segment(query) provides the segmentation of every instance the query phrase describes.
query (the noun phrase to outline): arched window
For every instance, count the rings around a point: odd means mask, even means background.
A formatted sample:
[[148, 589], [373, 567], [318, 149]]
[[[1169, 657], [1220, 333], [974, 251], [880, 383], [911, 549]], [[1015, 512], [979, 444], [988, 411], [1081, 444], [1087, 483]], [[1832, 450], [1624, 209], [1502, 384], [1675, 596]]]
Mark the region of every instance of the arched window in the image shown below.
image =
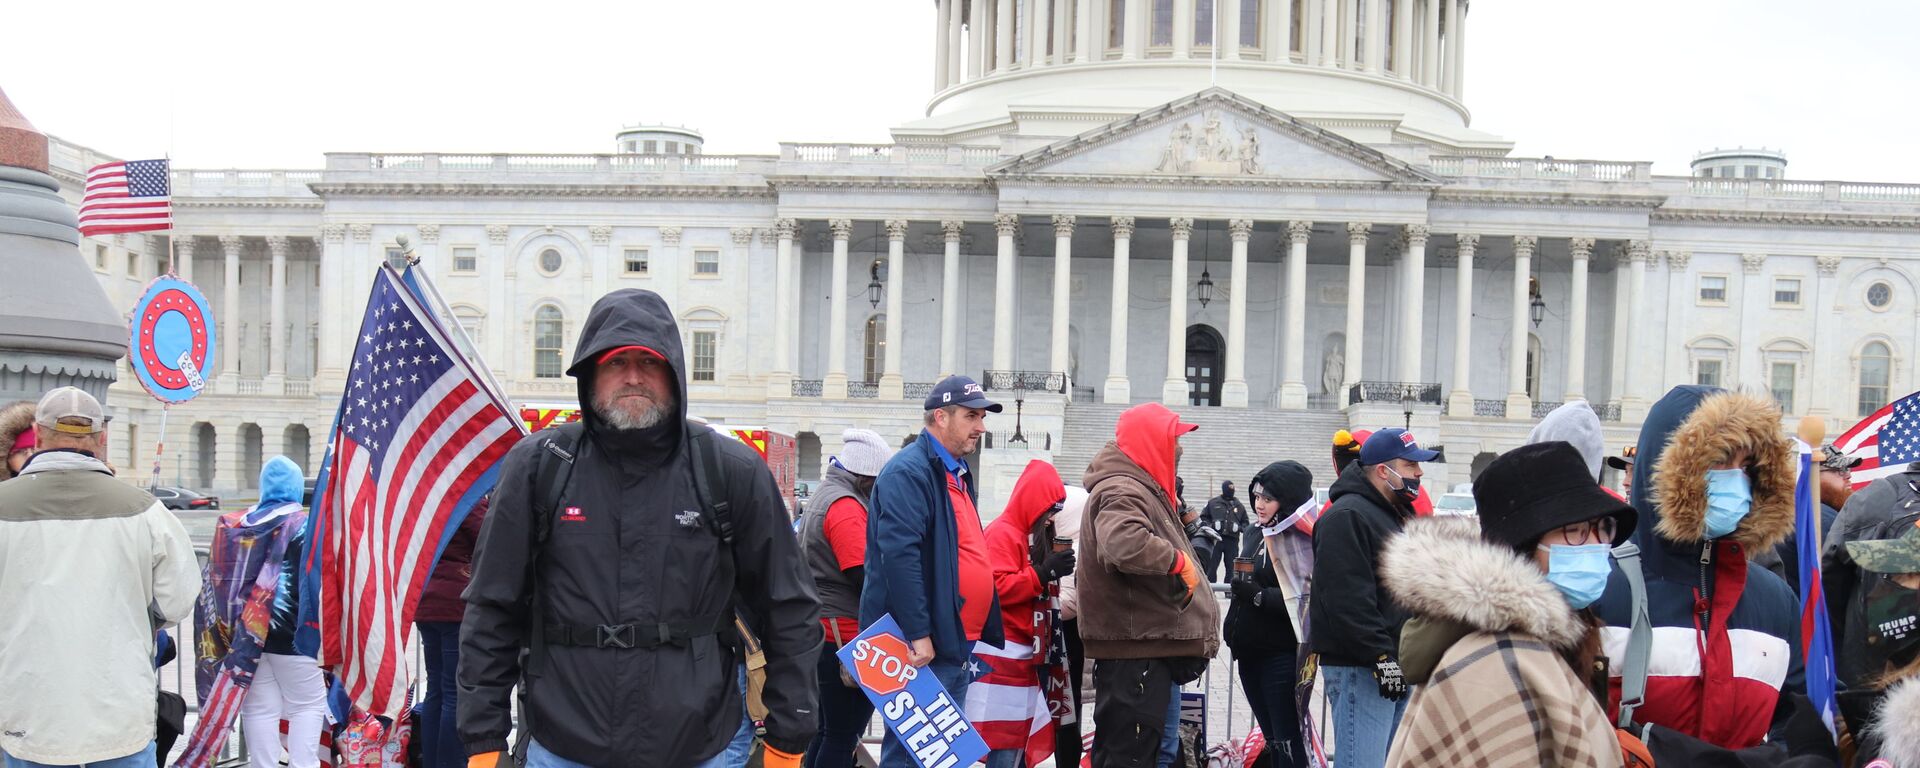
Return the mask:
[[1889, 402], [1892, 364], [1891, 350], [1885, 342], [1873, 341], [1863, 347], [1858, 357], [1858, 415], [1864, 418]]
[[565, 369], [562, 361], [564, 330], [563, 315], [557, 307], [550, 305], [543, 305], [536, 310], [534, 324], [535, 378], [559, 378]]
[[476, 307], [465, 304], [452, 306], [452, 318], [476, 346], [483, 344], [484, 321], [485, 313]]
[[884, 366], [886, 350], [886, 327], [887, 319], [884, 313], [869, 316], [865, 329], [863, 380], [868, 383], [877, 383]]
[[1727, 376], [1733, 369], [1734, 346], [1727, 340], [1717, 336], [1708, 336], [1696, 339], [1688, 345], [1693, 372], [1693, 383], [1701, 386], [1722, 387], [1728, 386]]

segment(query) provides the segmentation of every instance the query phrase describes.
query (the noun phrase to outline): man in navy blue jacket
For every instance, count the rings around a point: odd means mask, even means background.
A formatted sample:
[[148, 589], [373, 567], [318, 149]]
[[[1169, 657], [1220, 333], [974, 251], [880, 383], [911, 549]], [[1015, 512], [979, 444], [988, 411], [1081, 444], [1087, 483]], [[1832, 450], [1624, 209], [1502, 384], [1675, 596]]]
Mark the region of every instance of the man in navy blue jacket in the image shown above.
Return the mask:
[[[916, 441], [890, 459], [875, 482], [869, 516], [865, 579], [860, 610], [863, 627], [891, 613], [909, 644], [910, 662], [933, 673], [956, 701], [963, 701], [972, 676], [967, 668], [974, 642], [982, 640], [998, 645], [1004, 642], [992, 570], [977, 509], [977, 484], [961, 458], [977, 449], [987, 413], [1000, 413], [1002, 406], [989, 400], [978, 383], [957, 374], [938, 383], [925, 402], [924, 428]], [[911, 754], [889, 733], [882, 745], [882, 766], [914, 766]]]

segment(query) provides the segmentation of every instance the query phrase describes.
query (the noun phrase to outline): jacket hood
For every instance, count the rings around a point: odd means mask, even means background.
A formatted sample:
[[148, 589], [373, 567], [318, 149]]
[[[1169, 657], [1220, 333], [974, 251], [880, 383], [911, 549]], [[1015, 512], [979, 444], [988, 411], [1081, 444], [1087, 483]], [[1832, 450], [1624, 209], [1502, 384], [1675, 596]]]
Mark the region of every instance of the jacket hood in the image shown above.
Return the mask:
[[[0, 454], [10, 450], [15, 439], [26, 430], [32, 428], [33, 417], [36, 406], [32, 401], [17, 401], [0, 408]], [[4, 464], [0, 464], [0, 481], [12, 476], [11, 472]]]
[[1279, 505], [1278, 517], [1283, 518], [1313, 497], [1313, 480], [1311, 472], [1298, 462], [1288, 460], [1271, 463], [1254, 476], [1249, 487], [1249, 512], [1257, 519], [1253, 495], [1256, 490], [1276, 500]]
[[1642, 519], [1655, 521], [1649, 528], [1661, 538], [1679, 544], [1697, 544], [1705, 538], [1707, 470], [1742, 450], [1751, 453], [1751, 511], [1730, 536], [1753, 553], [1770, 549], [1793, 532], [1796, 479], [1792, 445], [1782, 429], [1780, 412], [1774, 403], [1760, 396], [1700, 387], [1679, 387], [1669, 393], [1651, 411], [1641, 437], [1635, 471], [1634, 504]]
[[1050, 463], [1036, 459], [1030, 462], [1014, 485], [1003, 513], [994, 523], [1004, 520], [1016, 526], [1023, 535], [1032, 529], [1038, 519], [1066, 498], [1066, 492], [1057, 470]]
[[1527, 444], [1561, 441], [1569, 442], [1581, 455], [1597, 483], [1599, 479], [1606, 451], [1600, 419], [1587, 401], [1576, 400], [1565, 403], [1550, 412], [1530, 431]]
[[1483, 540], [1477, 523], [1466, 517], [1431, 517], [1409, 520], [1404, 531], [1389, 539], [1381, 554], [1381, 578], [1396, 601], [1419, 616], [1463, 624], [1475, 630], [1491, 633], [1514, 632], [1535, 636], [1559, 651], [1578, 646], [1588, 629], [1571, 606], [1533, 562], [1504, 545]]
[[1077, 486], [1064, 487], [1064, 497], [1062, 509], [1055, 517], [1055, 525], [1056, 535], [1077, 540], [1089, 492]]
[[1881, 757], [1891, 761], [1896, 768], [1920, 768], [1920, 680], [1909, 678], [1887, 689], [1872, 730], [1881, 743]]
[[1177, 442], [1180, 436], [1190, 430], [1181, 424], [1177, 414], [1159, 403], [1147, 403], [1127, 409], [1117, 420], [1115, 444], [1121, 452], [1149, 475], [1169, 497], [1176, 508], [1182, 504], [1176, 484]]
[[608, 351], [627, 346], [641, 346], [660, 354], [671, 367], [678, 416], [663, 426], [677, 437], [688, 408], [684, 354], [679, 331], [671, 309], [656, 292], [638, 289], [621, 289], [608, 294], [595, 302], [580, 332], [568, 374], [576, 378], [581, 412], [589, 430], [610, 432], [594, 405], [593, 390], [594, 372], [599, 357]]
[[304, 476], [300, 467], [288, 457], [277, 455], [268, 460], [262, 468], [259, 478], [260, 496], [255, 508], [263, 509], [282, 504], [300, 504], [304, 491]]
[[1381, 494], [1367, 478], [1367, 467], [1355, 461], [1342, 471], [1329, 488], [1329, 502], [1336, 501], [1345, 496], [1362, 495], [1369, 504], [1405, 517], [1413, 515], [1411, 509], [1395, 503]]

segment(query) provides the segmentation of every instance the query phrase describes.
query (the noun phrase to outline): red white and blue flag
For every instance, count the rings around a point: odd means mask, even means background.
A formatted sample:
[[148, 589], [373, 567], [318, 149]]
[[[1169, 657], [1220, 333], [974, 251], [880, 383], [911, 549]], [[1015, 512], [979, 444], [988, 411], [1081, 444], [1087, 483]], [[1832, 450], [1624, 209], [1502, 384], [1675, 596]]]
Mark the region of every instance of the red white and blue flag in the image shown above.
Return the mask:
[[376, 275], [363, 318], [330, 443], [325, 482], [313, 513], [321, 585], [314, 629], [318, 629], [321, 665], [332, 668], [354, 707], [392, 719], [408, 706], [410, 629], [423, 586], [445, 542], [477, 500], [494, 486], [503, 457], [523, 433], [511, 409], [485, 386], [477, 367], [459, 354], [433, 312], [424, 307], [407, 277], [384, 265]]
[[164, 230], [171, 230], [171, 209], [169, 161], [165, 159], [108, 162], [89, 169], [78, 217], [79, 231], [84, 236]]
[[1806, 688], [1810, 701], [1830, 733], [1836, 738], [1837, 691], [1833, 639], [1821, 579], [1821, 511], [1818, 503], [1819, 469], [1812, 459], [1814, 447], [1796, 439], [1799, 478], [1795, 495], [1798, 568], [1797, 580], [1802, 598], [1801, 623]]
[[1836, 449], [1864, 461], [1852, 470], [1852, 487], [1857, 490], [1879, 478], [1899, 473], [1911, 462], [1920, 461], [1920, 391], [1882, 407], [1843, 433], [1833, 442]]
[[1011, 643], [1006, 648], [979, 641], [974, 645], [972, 666], [985, 665], [966, 691], [965, 714], [990, 747], [997, 749], [1023, 748], [1026, 765], [1038, 765], [1054, 753], [1056, 746], [1055, 726], [1076, 722], [1064, 643], [1057, 609], [1049, 608], [1036, 617], [1035, 641], [1031, 646]]

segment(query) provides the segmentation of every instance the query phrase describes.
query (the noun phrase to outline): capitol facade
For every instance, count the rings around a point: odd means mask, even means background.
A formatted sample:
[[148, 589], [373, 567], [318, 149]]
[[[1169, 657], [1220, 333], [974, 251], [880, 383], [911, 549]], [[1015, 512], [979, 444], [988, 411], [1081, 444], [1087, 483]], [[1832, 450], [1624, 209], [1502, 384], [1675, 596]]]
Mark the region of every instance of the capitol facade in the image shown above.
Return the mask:
[[[172, 251], [215, 308], [223, 347], [207, 394], [170, 414], [162, 480], [244, 496], [265, 455], [319, 461], [374, 268], [412, 248], [515, 403], [571, 403], [575, 388], [563, 373], [579, 326], [596, 297], [626, 287], [659, 291], [680, 314], [695, 414], [731, 424], [760, 424], [799, 435], [806, 478], [852, 425], [903, 437], [918, 429], [921, 396], [943, 374], [968, 373], [1021, 406], [993, 419], [986, 480], [1031, 456], [1054, 457], [1072, 482], [1126, 403], [1165, 401], [1204, 424], [1188, 449], [1188, 480], [1243, 479], [1272, 458], [1300, 458], [1321, 474], [1332, 429], [1410, 424], [1450, 457], [1431, 471], [1460, 483], [1490, 454], [1516, 446], [1543, 411], [1575, 398], [1594, 404], [1617, 451], [1667, 386], [1693, 382], [1771, 392], [1789, 416], [1822, 415], [1838, 430], [1920, 381], [1920, 186], [1791, 179], [1781, 152], [1740, 149], [1702, 153], [1687, 176], [1654, 176], [1649, 161], [1510, 157], [1511, 142], [1471, 125], [1464, 62], [1473, 13], [1465, 0], [933, 0], [934, 83], [925, 114], [893, 128], [888, 145], [783, 143], [761, 155], [706, 155], [699, 132], [663, 125], [620, 129], [606, 154], [329, 153], [319, 169], [174, 170], [175, 232], [87, 239], [81, 249], [117, 306], [129, 308]], [[120, 465], [146, 478], [160, 428], [159, 405], [141, 392], [124, 364], [112, 396]], [[87, 168], [111, 155], [52, 139], [54, 174], [76, 206]]]

